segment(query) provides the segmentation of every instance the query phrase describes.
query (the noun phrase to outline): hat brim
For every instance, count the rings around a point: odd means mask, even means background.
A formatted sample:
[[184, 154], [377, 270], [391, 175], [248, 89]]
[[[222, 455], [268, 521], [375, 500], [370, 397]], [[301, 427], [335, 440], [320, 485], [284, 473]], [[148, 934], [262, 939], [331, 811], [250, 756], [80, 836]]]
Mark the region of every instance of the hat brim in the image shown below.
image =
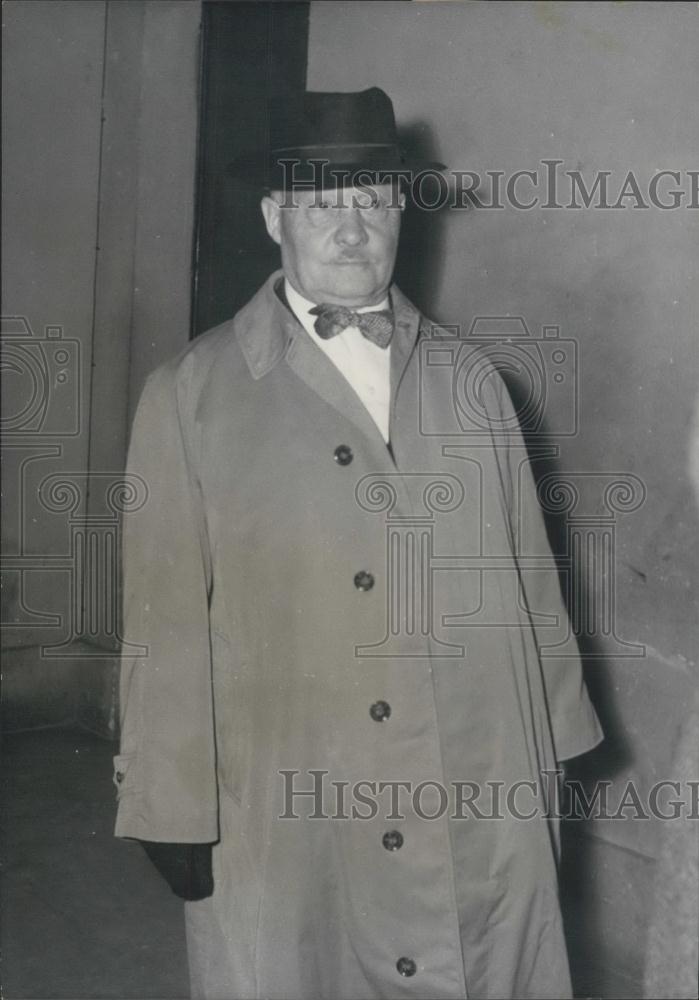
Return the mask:
[[297, 186], [320, 188], [327, 187], [364, 185], [389, 182], [402, 178], [409, 180], [420, 173], [445, 171], [447, 166], [437, 161], [419, 160], [407, 157], [401, 149], [389, 146], [377, 148], [359, 147], [320, 147], [292, 148], [270, 154], [259, 150], [242, 154], [229, 164], [226, 172], [231, 176], [255, 186], [275, 190], [290, 190]]

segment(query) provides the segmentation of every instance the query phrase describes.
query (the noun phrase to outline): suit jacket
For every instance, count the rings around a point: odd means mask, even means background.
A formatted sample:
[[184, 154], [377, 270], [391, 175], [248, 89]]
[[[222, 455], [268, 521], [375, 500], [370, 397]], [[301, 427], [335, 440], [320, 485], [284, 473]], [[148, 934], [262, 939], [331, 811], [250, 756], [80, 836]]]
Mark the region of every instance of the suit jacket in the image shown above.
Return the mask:
[[[568, 636], [568, 625], [526, 454], [505, 385], [481, 354], [469, 355], [484, 375], [473, 417], [455, 405], [445, 351], [455, 340], [426, 321], [395, 287], [391, 291], [397, 325], [391, 350], [391, 453], [355, 393], [275, 294], [276, 273], [235, 318], [200, 338], [149, 378], [135, 416], [128, 469], [146, 480], [149, 500], [124, 523], [125, 640], [148, 646], [148, 656], [122, 660], [122, 751], [115, 759], [119, 799], [116, 835], [158, 842], [213, 842], [214, 896], [185, 906], [194, 995], [211, 997], [365, 997], [564, 996], [570, 987], [557, 894], [558, 833], [555, 819], [518, 820], [504, 800], [504, 789], [520, 788], [522, 810], [546, 809], [546, 787], [540, 773], [596, 744], [602, 736], [575, 658], [542, 655]], [[413, 783], [398, 801], [389, 798], [399, 781]]]

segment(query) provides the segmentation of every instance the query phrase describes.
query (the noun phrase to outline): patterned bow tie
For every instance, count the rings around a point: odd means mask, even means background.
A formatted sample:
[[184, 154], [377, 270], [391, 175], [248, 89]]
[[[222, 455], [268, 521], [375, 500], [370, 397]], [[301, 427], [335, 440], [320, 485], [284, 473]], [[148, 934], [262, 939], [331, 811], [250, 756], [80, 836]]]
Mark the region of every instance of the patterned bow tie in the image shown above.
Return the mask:
[[393, 334], [394, 326], [393, 314], [391, 310], [382, 310], [360, 313], [343, 306], [322, 303], [308, 311], [316, 317], [315, 328], [318, 335], [325, 340], [330, 339], [336, 336], [349, 326], [355, 326], [360, 330], [363, 336], [382, 349], [386, 349], [389, 345]]

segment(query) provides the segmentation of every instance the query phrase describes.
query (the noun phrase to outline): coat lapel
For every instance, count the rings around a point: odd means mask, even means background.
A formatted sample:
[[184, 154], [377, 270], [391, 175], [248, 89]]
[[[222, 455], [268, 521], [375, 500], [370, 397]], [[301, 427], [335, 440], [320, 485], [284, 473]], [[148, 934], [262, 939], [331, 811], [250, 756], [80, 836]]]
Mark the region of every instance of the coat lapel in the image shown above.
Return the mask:
[[313, 342], [303, 328], [299, 324], [298, 334], [291, 343], [285, 359], [292, 370], [319, 396], [359, 429], [368, 438], [385, 451], [385, 443], [378, 428], [363, 403], [347, 381], [324, 353]]
[[[236, 334], [253, 377], [259, 379], [283, 359], [297, 376], [313, 391], [362, 432], [382, 454], [386, 452], [385, 443], [374, 421], [351, 386], [327, 357], [313, 342], [296, 318], [275, 292], [275, 287], [283, 276], [282, 271], [276, 271], [236, 318]], [[420, 314], [395, 286], [391, 293], [395, 317], [395, 331], [391, 348], [391, 410], [395, 408], [395, 398], [418, 335]]]

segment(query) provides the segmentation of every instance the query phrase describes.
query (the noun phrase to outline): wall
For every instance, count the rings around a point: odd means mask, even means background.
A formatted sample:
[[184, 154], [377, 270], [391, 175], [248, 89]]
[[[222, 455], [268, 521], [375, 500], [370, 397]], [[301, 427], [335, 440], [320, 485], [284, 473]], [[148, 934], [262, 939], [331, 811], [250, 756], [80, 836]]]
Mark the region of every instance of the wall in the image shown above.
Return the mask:
[[[699, 534], [685, 469], [691, 409], [698, 382], [696, 275], [699, 271], [699, 210], [633, 209], [629, 198], [621, 210], [482, 209], [432, 213], [427, 234], [413, 220], [410, 232], [428, 241], [399, 265], [408, 292], [434, 318], [468, 327], [476, 316], [523, 316], [534, 336], [545, 325], [556, 325], [579, 345], [581, 406], [578, 434], [553, 440], [559, 447], [553, 466], [564, 477], [576, 472], [637, 476], [648, 495], [635, 511], [613, 513], [615, 554], [612, 570], [588, 580], [587, 587], [600, 601], [616, 573], [615, 637], [594, 627], [583, 640], [588, 681], [607, 732], [606, 745], [577, 765], [578, 775], [612, 778], [617, 794], [632, 777], [643, 794], [667, 772], [696, 674], [696, 620]], [[614, 203], [629, 169], [646, 185], [655, 170], [690, 170], [699, 132], [698, 76], [699, 20], [695, 4], [527, 3], [314, 3], [311, 8], [308, 89], [351, 90], [378, 84], [393, 96], [399, 123], [415, 147], [459, 170], [488, 171], [542, 170], [543, 158], [563, 160], [562, 170], [581, 170], [589, 185], [598, 170], [611, 170], [609, 203]], [[578, 989], [608, 996], [639, 995], [647, 914], [651, 908], [660, 823], [592, 821], [567, 830], [565, 881]], [[575, 477], [586, 514], [601, 525], [605, 479]], [[568, 399], [553, 394], [546, 413], [550, 433], [568, 422]], [[517, 191], [523, 202], [533, 193], [526, 180]]]
[[7, 726], [16, 728], [57, 723], [79, 716], [90, 725], [113, 736], [115, 727], [116, 565], [119, 499], [108, 492], [122, 471], [131, 415], [147, 372], [189, 340], [200, 8], [197, 0], [104, 2], [100, 0], [41, 2], [3, 4], [3, 212], [3, 447], [4, 475], [3, 520], [3, 712]]

